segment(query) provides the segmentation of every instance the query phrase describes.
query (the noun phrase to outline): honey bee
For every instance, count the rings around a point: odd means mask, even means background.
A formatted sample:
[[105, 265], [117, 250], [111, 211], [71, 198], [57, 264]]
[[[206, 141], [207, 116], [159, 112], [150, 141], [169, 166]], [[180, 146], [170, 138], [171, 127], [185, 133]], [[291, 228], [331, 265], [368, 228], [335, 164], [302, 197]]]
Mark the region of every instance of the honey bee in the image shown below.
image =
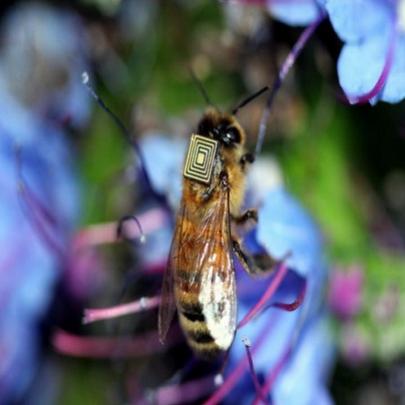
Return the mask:
[[161, 302], [158, 321], [159, 337], [163, 344], [177, 307], [180, 324], [191, 348], [197, 356], [206, 359], [212, 359], [227, 351], [232, 343], [236, 332], [237, 314], [236, 283], [233, 258], [234, 253], [246, 271], [251, 274], [256, 274], [272, 268], [275, 262], [271, 257], [261, 255], [260, 262], [243, 251], [234, 230], [237, 225], [242, 225], [250, 221], [257, 222], [257, 212], [249, 209], [241, 215], [241, 206], [244, 200], [247, 167], [254, 161], [254, 156], [245, 150], [246, 135], [234, 114], [222, 113], [210, 107], [199, 122], [196, 133], [192, 135], [183, 170], [183, 190], [168, 262], [163, 281]]

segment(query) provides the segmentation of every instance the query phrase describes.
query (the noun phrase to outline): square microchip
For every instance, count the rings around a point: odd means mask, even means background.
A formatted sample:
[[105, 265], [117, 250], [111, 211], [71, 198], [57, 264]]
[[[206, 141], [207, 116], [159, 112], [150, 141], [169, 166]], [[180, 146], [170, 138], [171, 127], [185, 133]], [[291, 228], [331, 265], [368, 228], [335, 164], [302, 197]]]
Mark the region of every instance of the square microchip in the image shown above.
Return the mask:
[[186, 160], [183, 173], [184, 177], [207, 184], [210, 184], [218, 143], [218, 142], [212, 139], [202, 136], [196, 134], [192, 134]]

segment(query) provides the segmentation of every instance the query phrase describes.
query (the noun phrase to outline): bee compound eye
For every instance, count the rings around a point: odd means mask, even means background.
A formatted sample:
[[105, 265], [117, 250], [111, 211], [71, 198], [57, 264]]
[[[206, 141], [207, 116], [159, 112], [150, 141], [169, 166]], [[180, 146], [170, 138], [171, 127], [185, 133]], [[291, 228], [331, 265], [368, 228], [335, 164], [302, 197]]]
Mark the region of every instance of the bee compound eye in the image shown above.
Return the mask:
[[240, 138], [241, 140], [240, 134], [238, 129], [234, 127], [228, 127], [223, 137], [223, 139], [226, 144], [239, 143], [240, 143]]

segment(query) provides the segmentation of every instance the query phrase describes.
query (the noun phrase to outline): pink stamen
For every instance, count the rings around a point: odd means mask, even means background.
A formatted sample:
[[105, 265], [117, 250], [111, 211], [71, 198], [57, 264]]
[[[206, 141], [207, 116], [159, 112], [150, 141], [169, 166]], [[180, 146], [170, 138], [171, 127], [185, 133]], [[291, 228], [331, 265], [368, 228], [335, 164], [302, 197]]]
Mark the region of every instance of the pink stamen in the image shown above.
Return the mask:
[[263, 394], [261, 390], [261, 387], [256, 374], [253, 362], [253, 360], [250, 348], [250, 342], [246, 339], [244, 339], [243, 342], [245, 346], [247, 359], [248, 359], [249, 369], [253, 382], [256, 392], [258, 397], [260, 397], [264, 404], [269, 405], [269, 402]]
[[281, 371], [284, 367], [290, 356], [292, 351], [291, 345], [289, 344], [288, 348], [278, 361], [274, 367], [270, 372], [267, 377], [265, 382], [261, 389], [261, 395], [256, 396], [255, 401], [254, 399], [253, 405], [259, 405], [262, 400], [262, 396], [269, 393], [276, 379]]
[[396, 26], [393, 22], [389, 40], [389, 45], [384, 65], [380, 75], [376, 83], [372, 89], [368, 92], [362, 95], [358, 96], [348, 96], [348, 100], [350, 104], [363, 104], [367, 103], [381, 92], [385, 84], [392, 67], [398, 35]]
[[306, 280], [300, 292], [297, 297], [293, 302], [289, 303], [275, 303], [271, 306], [278, 308], [291, 312], [296, 310], [302, 303], [305, 297], [306, 293], [307, 285]]
[[115, 306], [106, 308], [92, 309], [85, 309], [84, 314], [83, 323], [87, 324], [98, 321], [103, 320], [114, 318], [149, 310], [158, 307], [160, 300], [160, 296], [156, 296], [154, 297], [146, 298], [144, 297], [139, 300], [125, 304]]
[[[220, 388], [216, 390], [213, 394], [203, 405], [215, 405], [219, 403], [230, 391], [237, 383], [241, 379], [243, 375], [247, 370], [248, 366], [248, 357], [243, 357], [239, 362], [234, 370], [229, 374]], [[270, 322], [266, 324], [259, 335], [259, 338], [255, 342], [252, 347], [252, 355], [259, 350], [261, 346], [266, 340], [267, 336], [272, 329], [273, 325], [277, 319], [277, 317], [273, 317]]]
[[283, 263], [281, 263], [275, 275], [270, 284], [258, 302], [251, 309], [239, 323], [237, 327], [239, 329], [246, 325], [249, 321], [257, 315], [263, 308], [276, 291], [281, 283], [284, 279], [288, 272], [287, 266]]
[[[237, 383], [245, 372], [248, 366], [248, 360], [245, 356], [238, 364], [236, 368], [233, 371], [226, 379], [220, 388], [216, 391], [214, 393], [203, 405], [215, 405], [219, 403]], [[255, 351], [255, 348], [252, 350]]]
[[166, 351], [169, 346], [172, 346], [182, 341], [182, 336], [177, 330], [175, 334], [170, 334], [167, 345], [162, 346], [159, 340], [156, 332], [150, 332], [134, 337], [118, 337], [114, 338], [102, 337], [91, 337], [75, 335], [62, 330], [57, 330], [52, 339], [52, 344], [56, 351], [62, 354], [77, 357], [93, 358], [97, 359], [110, 358], [117, 358], [140, 357], [151, 355], [159, 352]]
[[[245, 356], [238, 364], [226, 379], [222, 385], [203, 405], [215, 405], [219, 403], [237, 383], [250, 365], [249, 362], [249, 356]], [[245, 325], [250, 319], [258, 313], [267, 301], [274, 293], [284, 278], [287, 273], [287, 266], [282, 263], [279, 269], [268, 288], [263, 295], [259, 302], [245, 317], [239, 324], [238, 328]], [[274, 317], [265, 325], [258, 338], [249, 351], [251, 356], [258, 350], [266, 339], [271, 330], [274, 325], [272, 325], [278, 318]], [[276, 305], [281, 308], [291, 311], [299, 307], [305, 297], [306, 287], [306, 282], [296, 301], [289, 304], [277, 303]], [[282, 368], [285, 362], [280, 362], [276, 366], [276, 376]], [[270, 391], [263, 388], [261, 390], [262, 394], [261, 399], [266, 397], [266, 393]]]
[[173, 405], [195, 401], [211, 392], [214, 386], [214, 381], [212, 376], [210, 376], [178, 385], [173, 385], [159, 388], [153, 395], [154, 403], [158, 405]]
[[[117, 238], [116, 234], [117, 226], [117, 222], [109, 222], [111, 223], [98, 224], [89, 226], [79, 232], [76, 237], [76, 245], [85, 247], [104, 244], [115, 243], [117, 242]], [[148, 211], [142, 214], [137, 217], [141, 225], [145, 235], [154, 231], [162, 227], [162, 226], [168, 219], [166, 210], [157, 208]], [[141, 235], [139, 228], [135, 223], [128, 221], [125, 227], [126, 236], [131, 239], [139, 238]]]

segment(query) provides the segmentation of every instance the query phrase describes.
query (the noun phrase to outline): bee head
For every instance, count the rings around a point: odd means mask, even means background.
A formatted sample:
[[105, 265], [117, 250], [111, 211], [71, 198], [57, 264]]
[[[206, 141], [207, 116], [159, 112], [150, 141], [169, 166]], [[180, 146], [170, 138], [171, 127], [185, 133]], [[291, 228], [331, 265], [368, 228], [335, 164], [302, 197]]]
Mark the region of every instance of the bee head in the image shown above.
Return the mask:
[[234, 116], [225, 113], [221, 113], [215, 110], [209, 109], [204, 115], [198, 124], [197, 133], [200, 135], [208, 137], [217, 140], [225, 147], [233, 147], [244, 144], [244, 133], [240, 125]]

